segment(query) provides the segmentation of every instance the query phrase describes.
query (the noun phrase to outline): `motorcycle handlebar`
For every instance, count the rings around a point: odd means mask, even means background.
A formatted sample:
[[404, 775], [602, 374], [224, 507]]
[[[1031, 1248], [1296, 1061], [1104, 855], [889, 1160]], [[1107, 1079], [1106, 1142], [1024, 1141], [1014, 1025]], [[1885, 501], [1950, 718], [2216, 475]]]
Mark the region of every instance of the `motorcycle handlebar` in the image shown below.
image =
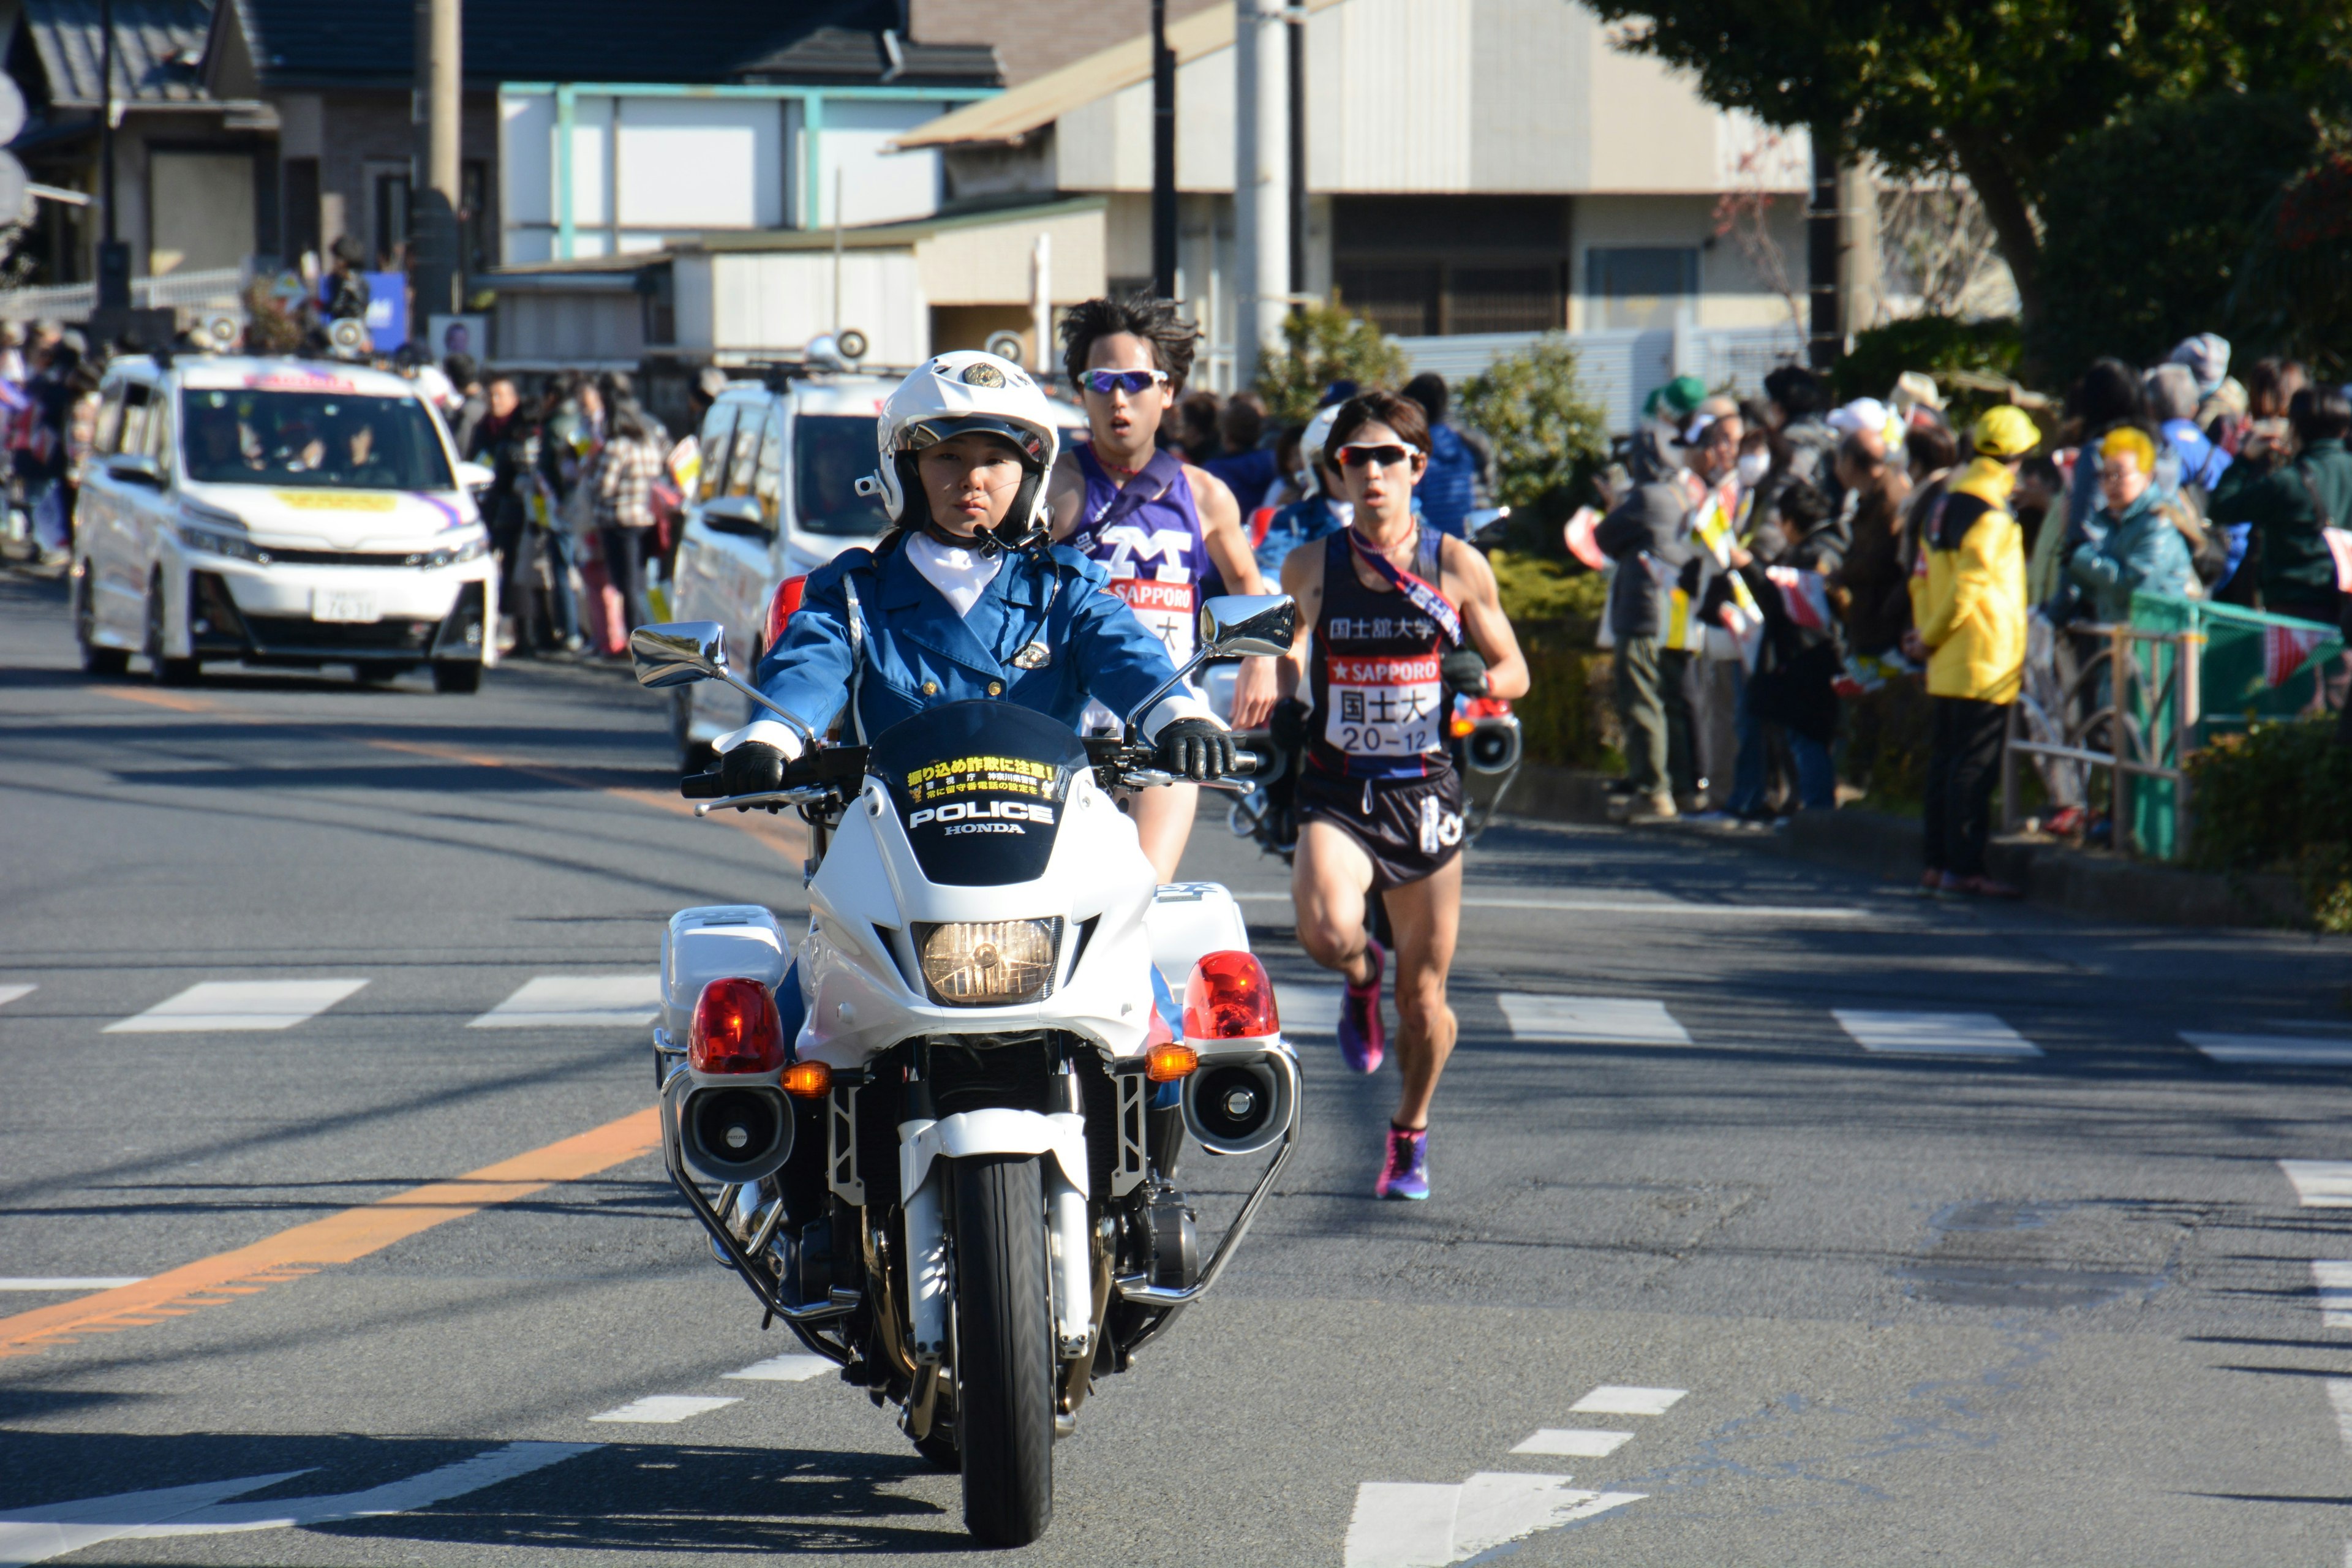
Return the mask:
[[679, 791], [682, 797], [689, 799], [715, 799], [723, 796], [723, 787], [719, 772], [715, 769], [709, 772], [687, 774], [681, 780]]

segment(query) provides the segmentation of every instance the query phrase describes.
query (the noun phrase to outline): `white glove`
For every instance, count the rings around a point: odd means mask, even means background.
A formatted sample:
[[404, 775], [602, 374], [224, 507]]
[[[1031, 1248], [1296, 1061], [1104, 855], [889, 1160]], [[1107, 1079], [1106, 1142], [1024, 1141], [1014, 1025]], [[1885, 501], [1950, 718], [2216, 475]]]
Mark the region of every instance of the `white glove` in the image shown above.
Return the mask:
[[712, 743], [713, 752], [720, 756], [747, 742], [764, 744], [778, 750], [788, 762], [798, 759], [803, 753], [804, 746], [799, 732], [774, 719], [760, 719], [719, 737]]

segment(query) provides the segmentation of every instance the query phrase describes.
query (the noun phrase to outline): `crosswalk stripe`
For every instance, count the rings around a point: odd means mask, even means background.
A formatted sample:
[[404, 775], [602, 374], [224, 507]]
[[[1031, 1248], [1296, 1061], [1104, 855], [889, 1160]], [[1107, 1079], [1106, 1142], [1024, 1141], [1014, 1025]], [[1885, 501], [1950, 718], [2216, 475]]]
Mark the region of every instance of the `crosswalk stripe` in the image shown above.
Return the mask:
[[836, 1370], [836, 1363], [824, 1357], [808, 1354], [788, 1353], [766, 1359], [737, 1371], [721, 1375], [728, 1380], [802, 1382]]
[[1532, 1042], [1587, 1043], [1687, 1046], [1693, 1041], [1660, 1000], [1643, 998], [1506, 993], [1497, 997], [1514, 1038]]
[[4, 1006], [33, 993], [38, 987], [34, 984], [0, 984], [0, 1006]]
[[1276, 986], [1278, 1015], [1285, 1035], [1336, 1036], [1343, 987], [1338, 984], [1322, 984], [1277, 982]]
[[1570, 1476], [1479, 1472], [1459, 1485], [1361, 1482], [1343, 1546], [1344, 1568], [1442, 1568], [1477, 1558], [1517, 1539], [1582, 1520], [1642, 1499], [1643, 1494], [1581, 1490], [1570, 1488]]
[[1543, 1427], [1509, 1450], [1515, 1454], [1588, 1458], [1606, 1458], [1633, 1437], [1633, 1433], [1599, 1429], [1580, 1428], [1558, 1429]]
[[2314, 1260], [2311, 1264], [2315, 1290], [2318, 1298], [2325, 1327], [2352, 1329], [2352, 1260]]
[[2283, 1159], [2277, 1162], [2296, 1193], [2299, 1205], [2307, 1208], [2352, 1208], [2352, 1162], [2291, 1160]]
[[299, 1024], [336, 1005], [369, 984], [366, 979], [310, 979], [297, 980], [202, 982], [140, 1014], [106, 1026], [106, 1033], [173, 1033], [285, 1029]]
[[1572, 1413], [1646, 1415], [1663, 1415], [1686, 1395], [1687, 1391], [1675, 1388], [1604, 1384], [1596, 1387], [1570, 1407]]
[[589, 1418], [591, 1422], [622, 1424], [674, 1424], [741, 1401], [739, 1396], [648, 1395]]
[[2023, 1058], [2038, 1058], [2043, 1054], [2039, 1047], [2021, 1036], [1996, 1016], [1979, 1013], [1833, 1009], [1833, 1016], [1842, 1026], [1865, 1051], [1881, 1054]]
[[468, 1028], [504, 1028], [641, 1026], [650, 1024], [660, 1011], [659, 974], [641, 973], [625, 974], [541, 976], [532, 978], [492, 1009], [470, 1021]]
[[2352, 1038], [2304, 1036], [2287, 1037], [2268, 1035], [2182, 1032], [2179, 1037], [2213, 1061], [2236, 1064], [2329, 1066], [2352, 1064]]

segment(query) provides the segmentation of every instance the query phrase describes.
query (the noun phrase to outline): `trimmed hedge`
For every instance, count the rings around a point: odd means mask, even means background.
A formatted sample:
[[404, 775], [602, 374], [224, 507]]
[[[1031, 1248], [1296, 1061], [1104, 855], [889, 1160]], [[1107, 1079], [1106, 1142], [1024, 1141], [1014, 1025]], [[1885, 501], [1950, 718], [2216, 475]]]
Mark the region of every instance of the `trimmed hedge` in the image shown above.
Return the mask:
[[2194, 856], [2210, 870], [2247, 872], [2280, 869], [2294, 873], [2321, 929], [2338, 933], [2352, 932], [2352, 747], [2336, 743], [2335, 717], [2260, 726], [2240, 735], [2223, 736], [2186, 760], [2195, 813]]

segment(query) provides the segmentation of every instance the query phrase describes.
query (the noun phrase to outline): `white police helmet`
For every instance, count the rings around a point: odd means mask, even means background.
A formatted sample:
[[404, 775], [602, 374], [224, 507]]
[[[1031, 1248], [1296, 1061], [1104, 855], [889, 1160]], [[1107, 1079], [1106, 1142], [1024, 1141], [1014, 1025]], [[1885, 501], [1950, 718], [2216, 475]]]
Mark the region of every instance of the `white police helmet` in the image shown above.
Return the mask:
[[1318, 410], [1308, 422], [1300, 437], [1300, 458], [1307, 469], [1309, 494], [1324, 493], [1325, 487], [1320, 464], [1328, 439], [1336, 422], [1341, 405], [1332, 404]]
[[1048, 399], [1031, 374], [1008, 360], [980, 351], [963, 350], [936, 355], [912, 372], [885, 403], [877, 419], [878, 487], [887, 512], [893, 521], [916, 528], [923, 523], [921, 487], [914, 464], [920, 450], [960, 435], [977, 432], [1002, 437], [1018, 450], [1025, 475], [1013, 508], [996, 531], [1000, 538], [1015, 542], [1039, 527], [1045, 501], [1045, 480], [1058, 455], [1059, 437]]

